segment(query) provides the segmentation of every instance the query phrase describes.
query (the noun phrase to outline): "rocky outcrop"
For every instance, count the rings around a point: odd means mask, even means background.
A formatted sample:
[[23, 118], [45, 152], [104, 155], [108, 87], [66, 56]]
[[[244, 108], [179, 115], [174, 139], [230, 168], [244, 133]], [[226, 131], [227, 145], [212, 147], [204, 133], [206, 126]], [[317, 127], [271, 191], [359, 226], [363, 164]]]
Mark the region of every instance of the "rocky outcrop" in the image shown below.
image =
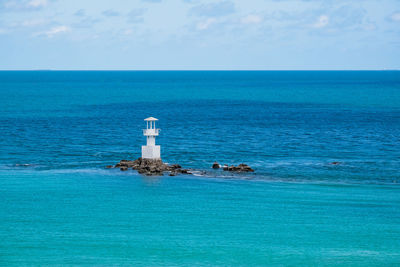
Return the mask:
[[[106, 168], [118, 168], [122, 171], [127, 171], [130, 169], [136, 170], [140, 174], [148, 176], [161, 176], [166, 173], [170, 176], [175, 176], [179, 174], [193, 174], [191, 170], [187, 169], [183, 169], [181, 165], [177, 164], [171, 164], [171, 165], [163, 163], [161, 159], [143, 159], [141, 157], [135, 160], [122, 160], [114, 166], [110, 165], [106, 166]], [[232, 165], [231, 166], [225, 165], [221, 168], [225, 171], [240, 173], [243, 172], [255, 172], [252, 168], [246, 164], [243, 163], [236, 166]], [[217, 162], [214, 162], [212, 166], [213, 169], [220, 169], [221, 165]], [[198, 169], [195, 173], [199, 173]], [[206, 174], [203, 171], [202, 174]]]
[[218, 162], [214, 162], [212, 166], [213, 169], [219, 169], [221, 167], [219, 163]]
[[224, 171], [237, 172], [254, 172], [254, 171], [251, 167], [246, 164], [243, 164], [243, 163], [236, 166], [232, 165], [231, 166], [225, 165], [224, 164], [223, 169]]
[[[125, 171], [130, 168], [138, 171], [138, 173], [148, 176], [156, 175], [160, 176], [164, 174], [164, 172], [170, 172], [170, 175], [173, 176], [180, 173], [183, 174], [191, 174], [190, 170], [184, 169], [178, 164], [170, 165], [163, 163], [161, 159], [143, 159], [141, 157], [133, 161], [129, 160], [122, 160], [113, 167], [116, 168], [120, 168], [121, 171]], [[111, 166], [106, 166], [107, 169]]]

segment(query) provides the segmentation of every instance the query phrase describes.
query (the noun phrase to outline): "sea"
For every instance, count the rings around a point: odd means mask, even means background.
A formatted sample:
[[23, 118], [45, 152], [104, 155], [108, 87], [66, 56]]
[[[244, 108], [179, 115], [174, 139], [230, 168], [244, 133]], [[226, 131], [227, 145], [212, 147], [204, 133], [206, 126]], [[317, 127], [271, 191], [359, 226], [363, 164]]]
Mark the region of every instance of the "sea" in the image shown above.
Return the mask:
[[[400, 266], [400, 71], [0, 71], [0, 266], [7, 266], [342, 266]], [[141, 146], [146, 143], [142, 130], [146, 126], [144, 119], [151, 116], [158, 118], [156, 126], [162, 130], [156, 141], [161, 147], [162, 161], [169, 163], [177, 163], [192, 170], [193, 175], [161, 176], [143, 176], [132, 170], [105, 169], [123, 159], [133, 160], [141, 156]], [[231, 165], [247, 164], [254, 169], [255, 173], [234, 173], [210, 168], [214, 162]]]

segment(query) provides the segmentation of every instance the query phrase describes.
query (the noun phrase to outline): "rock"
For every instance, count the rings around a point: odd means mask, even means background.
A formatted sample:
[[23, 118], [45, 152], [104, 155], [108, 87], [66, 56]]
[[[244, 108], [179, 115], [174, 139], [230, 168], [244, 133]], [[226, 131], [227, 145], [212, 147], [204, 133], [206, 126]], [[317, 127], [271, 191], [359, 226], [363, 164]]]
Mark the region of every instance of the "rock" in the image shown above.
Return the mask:
[[232, 165], [228, 167], [228, 171], [235, 171], [236, 169], [237, 168], [233, 165]]
[[115, 167], [126, 167], [130, 168], [134, 166], [136, 162], [134, 161], [126, 160], [122, 160], [117, 164], [116, 163]]
[[340, 162], [335, 161], [330, 163], [333, 165], [338, 165], [342, 163]]
[[221, 167], [219, 163], [218, 162], [214, 162], [212, 166], [213, 169], [219, 169]]
[[177, 164], [174, 164], [169, 166], [171, 169], [178, 169], [182, 168], [181, 165]]
[[244, 164], [242, 163], [237, 166], [231, 165], [232, 166], [224, 165], [223, 169], [224, 171], [239, 172], [254, 172], [254, 171], [251, 167], [246, 164]]
[[109, 165], [107, 165], [106, 168], [109, 169], [114, 167], [115, 166]]
[[[118, 168], [122, 171], [126, 171], [131, 168], [139, 173], [147, 176], [158, 175], [162, 176], [165, 172], [169, 172], [169, 176], [175, 176], [179, 174], [194, 174], [188, 169], [183, 169], [181, 165], [177, 164], [168, 165], [163, 163], [161, 159], [147, 159], [139, 158], [135, 160], [122, 160], [114, 166]], [[224, 171], [237, 172], [255, 172], [249, 165], [242, 163], [236, 166], [234, 165], [227, 166], [226, 164], [222, 166]], [[218, 162], [214, 162], [212, 166], [213, 169], [217, 169], [221, 168], [221, 166]], [[105, 168], [113, 168], [113, 166], [109, 165]], [[339, 162], [334, 162], [331, 164], [339, 164]]]
[[181, 165], [177, 164], [172, 164], [174, 165], [167, 165], [167, 170], [170, 171], [174, 171], [182, 168]]
[[[181, 165], [177, 164], [168, 165], [163, 163], [161, 159], [147, 159], [139, 158], [135, 160], [122, 160], [114, 166], [120, 168], [123, 172], [131, 168], [138, 171], [138, 173], [148, 176], [155, 175], [163, 175], [167, 171], [171, 172], [172, 176], [176, 175], [178, 173], [190, 174], [191, 173], [187, 170], [182, 169]], [[107, 166], [107, 168], [112, 168], [113, 166]]]
[[244, 163], [240, 164], [239, 164], [237, 168], [239, 168], [239, 171], [250, 172], [254, 172], [254, 171], [251, 167], [246, 164], [242, 164]]

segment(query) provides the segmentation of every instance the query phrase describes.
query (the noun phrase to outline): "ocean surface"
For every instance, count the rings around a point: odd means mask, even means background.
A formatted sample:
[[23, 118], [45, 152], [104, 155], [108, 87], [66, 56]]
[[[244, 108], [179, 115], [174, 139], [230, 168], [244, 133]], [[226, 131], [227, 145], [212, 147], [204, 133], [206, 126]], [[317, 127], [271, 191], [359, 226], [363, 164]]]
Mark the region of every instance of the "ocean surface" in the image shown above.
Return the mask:
[[[148, 266], [400, 266], [400, 71], [390, 71], [120, 71], [0, 71], [0, 266], [80, 265], [99, 266], [121, 265]], [[105, 165], [113, 165], [122, 159], [137, 159], [145, 139], [141, 132], [145, 125], [143, 119], [150, 116], [157, 117], [161, 134], [157, 139], [164, 162], [176, 163], [195, 170], [194, 176], [143, 177], [134, 171], [122, 172], [118, 169], [105, 169]], [[255, 169], [255, 174], [232, 174], [210, 168], [214, 161], [224, 164], [246, 163]]]

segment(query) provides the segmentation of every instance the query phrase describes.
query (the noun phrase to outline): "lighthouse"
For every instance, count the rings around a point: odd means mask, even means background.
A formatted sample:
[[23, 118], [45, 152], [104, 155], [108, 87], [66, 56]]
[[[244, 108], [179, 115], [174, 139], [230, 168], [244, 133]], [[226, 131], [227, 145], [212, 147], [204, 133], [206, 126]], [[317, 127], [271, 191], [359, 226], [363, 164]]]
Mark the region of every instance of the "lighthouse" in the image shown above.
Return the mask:
[[155, 127], [155, 122], [159, 120], [153, 117], [150, 117], [143, 120], [146, 121], [146, 129], [143, 130], [143, 135], [146, 136], [147, 142], [146, 146], [142, 146], [142, 158], [147, 159], [160, 159], [160, 146], [155, 144], [155, 140], [158, 135], [160, 130]]

